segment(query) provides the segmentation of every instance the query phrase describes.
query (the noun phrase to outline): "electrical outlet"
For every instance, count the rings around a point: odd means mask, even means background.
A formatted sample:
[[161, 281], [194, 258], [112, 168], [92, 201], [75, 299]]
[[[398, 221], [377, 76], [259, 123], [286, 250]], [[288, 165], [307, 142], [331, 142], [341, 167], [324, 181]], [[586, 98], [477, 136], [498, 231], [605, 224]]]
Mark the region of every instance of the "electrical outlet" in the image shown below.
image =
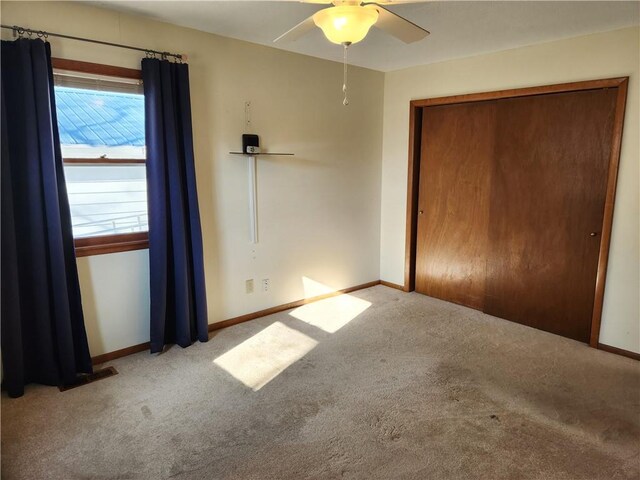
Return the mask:
[[262, 291], [267, 292], [265, 291], [269, 291], [270, 283], [269, 279], [263, 279], [262, 282]]
[[248, 279], [245, 283], [246, 293], [249, 294], [254, 292], [254, 280], [252, 279]]

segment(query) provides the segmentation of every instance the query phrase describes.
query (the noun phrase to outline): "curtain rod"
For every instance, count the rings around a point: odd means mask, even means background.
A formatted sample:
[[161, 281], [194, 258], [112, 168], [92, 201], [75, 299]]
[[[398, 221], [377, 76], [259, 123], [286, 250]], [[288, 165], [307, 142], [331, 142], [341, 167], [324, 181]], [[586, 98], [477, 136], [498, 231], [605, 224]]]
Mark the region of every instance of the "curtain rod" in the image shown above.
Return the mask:
[[45, 39], [49, 36], [62, 38], [110, 46], [133, 50], [144, 52], [148, 55], [158, 55], [162, 58], [173, 57], [178, 60], [186, 60], [186, 55], [182, 54], [166, 52], [115, 43], [97, 40], [67, 35], [39, 30], [35, 30], [18, 26], [12, 26], [1, 24], [0, 27], [6, 29], [12, 30], [15, 38], [16, 35], [23, 36], [25, 33], [31, 36], [35, 34], [39, 37], [44, 37]]

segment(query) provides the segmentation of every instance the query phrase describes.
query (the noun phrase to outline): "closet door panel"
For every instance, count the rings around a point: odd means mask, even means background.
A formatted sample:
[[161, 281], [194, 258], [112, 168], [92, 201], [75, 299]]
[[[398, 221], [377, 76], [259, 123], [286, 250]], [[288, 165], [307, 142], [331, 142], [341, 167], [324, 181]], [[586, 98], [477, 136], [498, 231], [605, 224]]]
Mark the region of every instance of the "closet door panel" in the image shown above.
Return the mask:
[[595, 90], [505, 99], [498, 102], [494, 161], [491, 177], [490, 213], [484, 311], [496, 316], [585, 342], [589, 340], [602, 224], [617, 89]]
[[424, 108], [423, 113], [417, 231], [415, 288], [416, 292], [482, 310], [485, 296], [485, 275], [490, 198], [489, 190], [494, 141], [496, 101], [435, 106]]

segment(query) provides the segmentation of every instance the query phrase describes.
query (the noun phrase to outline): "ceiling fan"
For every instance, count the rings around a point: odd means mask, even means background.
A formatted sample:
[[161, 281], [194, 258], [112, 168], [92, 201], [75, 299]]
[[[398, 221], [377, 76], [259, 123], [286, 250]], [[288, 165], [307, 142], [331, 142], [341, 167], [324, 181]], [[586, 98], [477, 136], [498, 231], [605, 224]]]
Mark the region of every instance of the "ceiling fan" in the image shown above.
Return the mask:
[[427, 36], [430, 32], [406, 19], [386, 9], [382, 5], [398, 3], [411, 3], [411, 1], [398, 0], [394, 1], [344, 0], [301, 0], [305, 3], [332, 4], [332, 6], [320, 10], [274, 40], [274, 42], [294, 41], [308, 33], [317, 26], [321, 29], [328, 40], [333, 43], [343, 45], [344, 49], [343, 66], [343, 105], [348, 105], [347, 90], [347, 50], [349, 46], [363, 40], [372, 26], [380, 29], [406, 43], [411, 43], [421, 40]]
[[427, 36], [430, 32], [406, 19], [386, 9], [382, 5], [405, 3], [413, 3], [400, 0], [393, 1], [347, 0], [303, 0], [303, 3], [332, 4], [330, 7], [320, 10], [274, 40], [273, 42], [294, 41], [311, 31], [317, 26], [321, 28], [327, 39], [334, 43], [348, 46], [363, 40], [372, 26], [380, 29], [406, 43], [411, 43], [421, 40]]

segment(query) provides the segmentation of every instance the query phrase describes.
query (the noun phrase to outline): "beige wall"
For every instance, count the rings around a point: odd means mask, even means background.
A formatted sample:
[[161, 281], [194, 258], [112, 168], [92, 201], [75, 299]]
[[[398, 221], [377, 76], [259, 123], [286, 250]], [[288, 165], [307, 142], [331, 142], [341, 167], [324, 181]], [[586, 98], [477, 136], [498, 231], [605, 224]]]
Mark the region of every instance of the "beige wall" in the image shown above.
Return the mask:
[[474, 57], [455, 60], [392, 72], [385, 74], [382, 180], [381, 237], [381, 279], [402, 284], [404, 279], [405, 228], [409, 100], [416, 99], [621, 76], [630, 77], [609, 263], [600, 342], [635, 352], [640, 352], [639, 269], [640, 264], [639, 221], [639, 72], [640, 52], [638, 27], [580, 37]]
[[[303, 276], [337, 290], [379, 279], [380, 188], [383, 74], [362, 68], [350, 68], [350, 105], [344, 108], [341, 95], [342, 65], [75, 3], [1, 2], [2, 22], [156, 49], [183, 52], [189, 56], [197, 178], [202, 225], [210, 323], [306, 297]], [[148, 341], [148, 255], [146, 250], [78, 259], [82, 293], [91, 352], [95, 355]], [[249, 239], [248, 180], [246, 159], [227, 153], [241, 148], [241, 135], [244, 131], [244, 101], [252, 103], [252, 132], [261, 135], [261, 145], [272, 151], [295, 152], [295, 157], [263, 157], [258, 162], [258, 184], [260, 244], [253, 246]], [[53, 56], [137, 68], [143, 55], [139, 52], [51, 38]], [[245, 279], [255, 278], [256, 292], [250, 295], [245, 294]], [[261, 278], [270, 278], [270, 292], [260, 292], [259, 283]]]

